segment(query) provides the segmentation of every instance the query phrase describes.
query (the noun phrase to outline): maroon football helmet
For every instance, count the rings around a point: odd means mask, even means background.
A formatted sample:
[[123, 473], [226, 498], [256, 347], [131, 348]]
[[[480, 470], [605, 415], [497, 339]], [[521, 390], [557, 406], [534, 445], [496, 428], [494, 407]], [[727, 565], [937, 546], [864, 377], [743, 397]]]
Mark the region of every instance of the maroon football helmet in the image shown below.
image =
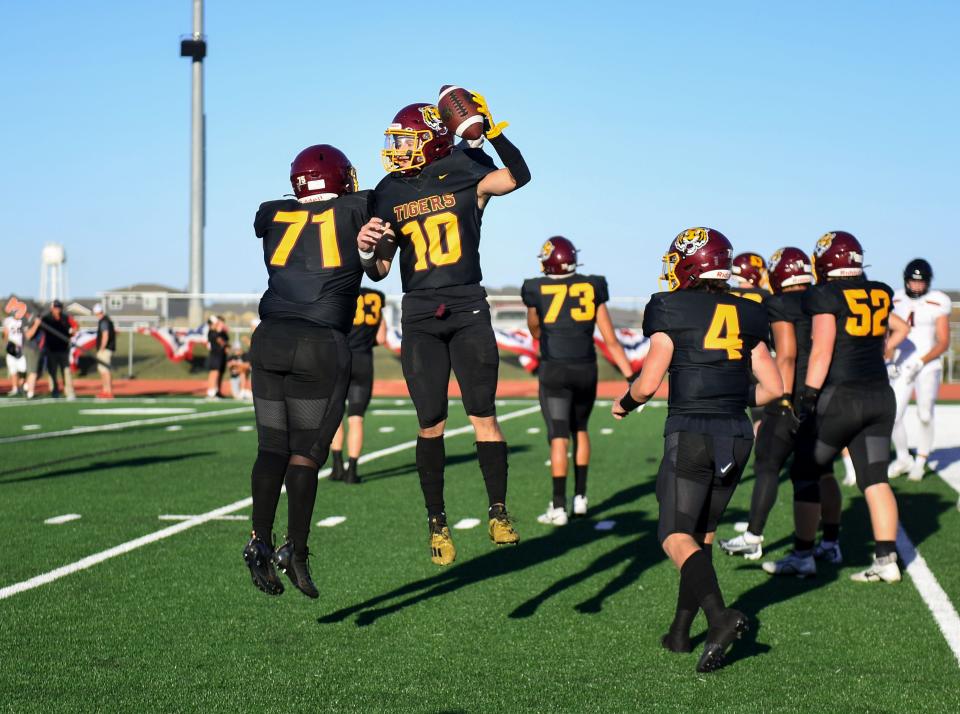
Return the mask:
[[813, 266], [805, 253], [800, 249], [793, 247], [785, 247], [776, 251], [769, 260], [768, 269], [769, 281], [774, 293], [779, 294], [784, 288], [796, 285], [809, 284], [814, 282]]
[[358, 187], [356, 171], [347, 157], [340, 150], [330, 145], [322, 144], [308, 147], [300, 152], [291, 163], [290, 180], [295, 196], [299, 199], [318, 194], [334, 194], [338, 196], [357, 191]]
[[825, 234], [818, 240], [813, 253], [813, 266], [818, 281], [824, 281], [830, 277], [855, 277], [863, 274], [863, 250], [861, 244], [852, 234], [842, 231], [833, 231]]
[[415, 103], [407, 106], [399, 111], [385, 132], [385, 144], [381, 154], [385, 171], [406, 174], [418, 172], [432, 162], [450, 154], [454, 144], [454, 136], [442, 122], [438, 108], [434, 105], [425, 103]]
[[750, 252], [744, 252], [733, 257], [731, 269], [733, 275], [742, 281], [746, 281], [754, 287], [765, 288], [767, 283], [767, 272], [764, 261], [762, 256], [756, 253]]
[[733, 250], [731, 243], [721, 232], [703, 226], [685, 230], [675, 237], [662, 260], [663, 266], [660, 280], [666, 282], [668, 291], [692, 287], [698, 279], [715, 279], [725, 281], [730, 279]]
[[539, 257], [541, 265], [541, 272], [546, 275], [560, 276], [573, 274], [576, 270], [577, 265], [578, 251], [571, 241], [561, 236], [555, 236], [550, 238], [543, 244]]

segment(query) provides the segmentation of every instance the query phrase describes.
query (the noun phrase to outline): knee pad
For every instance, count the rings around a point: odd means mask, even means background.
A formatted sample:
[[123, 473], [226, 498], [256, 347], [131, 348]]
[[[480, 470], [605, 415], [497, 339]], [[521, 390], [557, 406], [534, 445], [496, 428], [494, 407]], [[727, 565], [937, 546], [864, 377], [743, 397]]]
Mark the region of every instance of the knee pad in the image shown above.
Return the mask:
[[795, 502], [810, 503], [820, 503], [820, 488], [818, 480], [805, 480], [793, 479], [794, 495]]
[[253, 468], [253, 475], [283, 475], [286, 471], [290, 453], [284, 452], [269, 451], [259, 448]]
[[856, 469], [856, 476], [857, 485], [861, 492], [873, 485], [889, 482], [887, 472], [888, 463], [885, 461], [880, 463], [871, 463], [864, 469]]

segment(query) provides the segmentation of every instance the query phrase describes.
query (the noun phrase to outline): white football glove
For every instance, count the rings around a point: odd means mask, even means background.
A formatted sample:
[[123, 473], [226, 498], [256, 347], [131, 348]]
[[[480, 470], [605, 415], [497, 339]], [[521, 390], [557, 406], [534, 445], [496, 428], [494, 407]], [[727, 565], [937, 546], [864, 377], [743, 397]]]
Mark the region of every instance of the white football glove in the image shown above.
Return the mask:
[[912, 356], [905, 361], [900, 368], [900, 372], [904, 377], [908, 383], [912, 383], [924, 366], [923, 360], [918, 356]]
[[895, 362], [891, 361], [886, 363], [886, 367], [888, 375], [888, 379], [892, 381], [896, 380], [900, 374], [900, 370], [898, 366]]

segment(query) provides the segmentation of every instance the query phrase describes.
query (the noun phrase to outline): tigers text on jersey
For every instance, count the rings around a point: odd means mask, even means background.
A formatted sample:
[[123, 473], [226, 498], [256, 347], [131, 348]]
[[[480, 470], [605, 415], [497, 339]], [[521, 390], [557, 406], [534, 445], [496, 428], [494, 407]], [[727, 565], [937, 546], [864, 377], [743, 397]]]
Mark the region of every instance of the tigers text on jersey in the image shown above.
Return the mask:
[[376, 337], [383, 318], [382, 311], [385, 304], [385, 296], [382, 292], [361, 286], [356, 302], [356, 309], [351, 329], [348, 335], [348, 346], [352, 352], [370, 352], [376, 344]]
[[356, 312], [356, 301], [363, 272], [357, 249], [356, 237], [360, 229], [370, 218], [370, 191], [364, 191], [324, 201], [303, 203], [293, 198], [262, 203], [256, 215], [254, 226], [256, 235], [263, 239], [264, 260], [269, 276], [269, 284], [260, 301], [259, 317], [298, 318], [345, 332], [349, 330]]
[[769, 330], [766, 311], [760, 304], [731, 294], [689, 290], [655, 293], [644, 310], [643, 333], [649, 337], [660, 331], [671, 337], [674, 349], [669, 369], [669, 384], [668, 415], [717, 415], [744, 416], [752, 373], [751, 353], [754, 347], [765, 338]]
[[823, 386], [847, 383], [887, 383], [888, 377], [883, 354], [893, 290], [885, 283], [859, 278], [832, 281], [812, 286], [804, 292], [802, 302], [804, 310], [808, 315], [830, 314], [836, 317], [836, 337], [829, 371]]
[[441, 303], [453, 311], [486, 308], [485, 292], [480, 285], [482, 278], [479, 250], [482, 215], [477, 196], [477, 185], [483, 177], [497, 168], [483, 151], [457, 147], [450, 155], [429, 164], [415, 176], [403, 176], [393, 172], [382, 179], [375, 190], [375, 215], [390, 224], [395, 233], [399, 249], [398, 260], [404, 294], [403, 320], [418, 316], [431, 316]]
[[[922, 357], [933, 349], [936, 342], [936, 323], [941, 316], [949, 315], [952, 307], [950, 298], [942, 291], [932, 290], [917, 298], [911, 298], [902, 289], [896, 291], [893, 296], [893, 311], [910, 325], [910, 331], [905, 341], [899, 346], [897, 362], [901, 363], [913, 355]], [[941, 363], [939, 359], [929, 363], [939, 366]]]
[[812, 345], [811, 339], [812, 319], [803, 309], [803, 295], [805, 291], [795, 291], [797, 290], [769, 296], [764, 303], [771, 326], [776, 322], [788, 322], [793, 324], [796, 342], [796, 357], [793, 387], [793, 395], [797, 393], [799, 388], [805, 384], [805, 377]]
[[596, 357], [593, 337], [597, 307], [609, 300], [607, 282], [603, 276], [574, 274], [560, 278], [542, 277], [525, 280], [520, 293], [525, 306], [536, 309], [540, 322], [540, 353], [542, 361], [581, 362], [594, 362]]

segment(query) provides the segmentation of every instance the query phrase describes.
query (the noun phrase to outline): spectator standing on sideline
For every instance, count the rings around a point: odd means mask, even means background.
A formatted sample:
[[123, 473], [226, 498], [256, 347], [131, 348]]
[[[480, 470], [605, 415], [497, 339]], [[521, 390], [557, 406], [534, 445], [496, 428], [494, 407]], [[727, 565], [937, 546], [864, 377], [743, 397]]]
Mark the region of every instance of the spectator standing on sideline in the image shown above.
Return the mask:
[[76, 325], [63, 313], [63, 305], [61, 301], [56, 300], [52, 303], [50, 312], [42, 318], [42, 327], [45, 333], [43, 352], [47, 362], [47, 367], [51, 380], [52, 397], [61, 396], [57, 379], [57, 372], [62, 370], [64, 391], [68, 400], [75, 399], [72, 377], [69, 361], [70, 339], [76, 332]]
[[31, 315], [31, 320], [23, 330], [22, 348], [26, 366], [26, 376], [25, 387], [27, 399], [34, 399], [35, 391], [41, 357], [40, 341], [42, 334], [40, 327], [41, 319]]
[[23, 382], [26, 372], [26, 361], [23, 354], [23, 335], [22, 328], [23, 320], [10, 315], [5, 318], [2, 323], [6, 352], [6, 364], [8, 373], [11, 380], [11, 388], [8, 396], [20, 396], [23, 392]]
[[222, 317], [214, 315], [207, 319], [209, 328], [207, 338], [209, 350], [207, 364], [208, 371], [207, 392], [207, 397], [211, 399], [221, 398], [220, 386], [226, 366], [229, 349], [229, 335]]
[[97, 363], [97, 368], [101, 378], [101, 390], [97, 398], [106, 399], [113, 399], [112, 380], [112, 356], [116, 348], [116, 330], [113, 322], [104, 312], [102, 304], [98, 303], [93, 306], [93, 311], [98, 320], [97, 329], [97, 349], [96, 353]]

